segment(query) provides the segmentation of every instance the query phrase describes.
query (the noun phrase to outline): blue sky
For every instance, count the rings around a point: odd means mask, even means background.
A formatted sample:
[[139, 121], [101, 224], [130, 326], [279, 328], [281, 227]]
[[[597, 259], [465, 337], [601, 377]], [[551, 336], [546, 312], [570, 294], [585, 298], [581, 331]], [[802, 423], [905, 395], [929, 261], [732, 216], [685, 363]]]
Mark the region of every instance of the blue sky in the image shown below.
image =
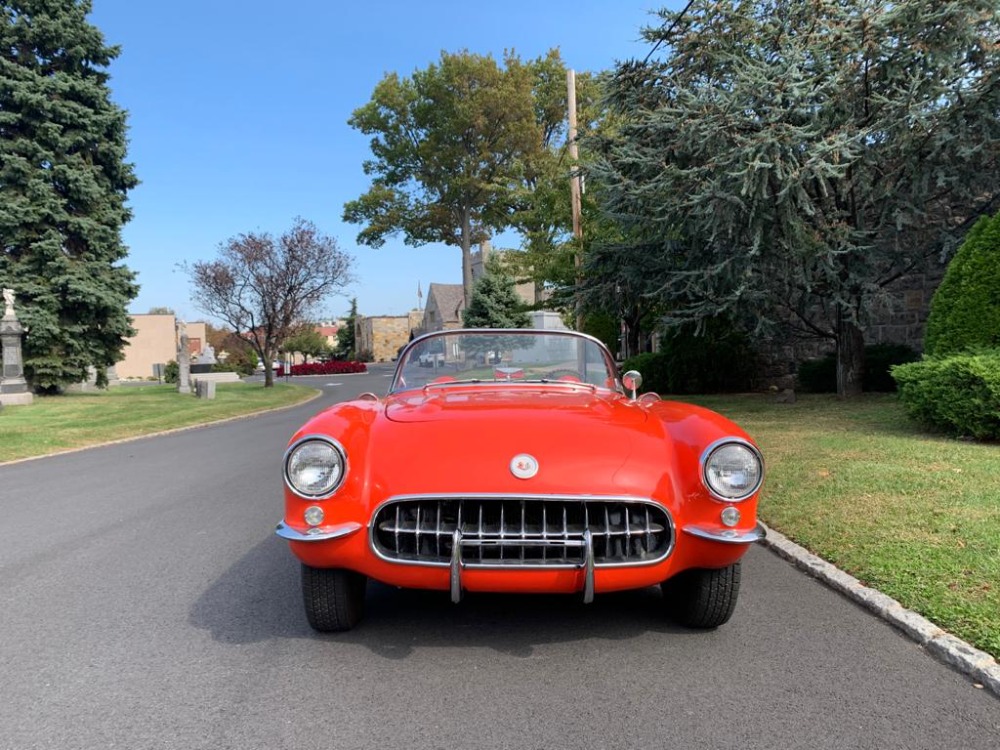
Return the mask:
[[[282, 233], [298, 215], [313, 221], [355, 259], [355, 280], [346, 296], [356, 296], [362, 315], [401, 314], [416, 306], [418, 281], [425, 292], [430, 282], [461, 283], [460, 250], [443, 246], [407, 247], [399, 236], [376, 250], [355, 243], [359, 227], [341, 222], [342, 204], [366, 191], [369, 183], [360, 166], [369, 153], [367, 139], [346, 125], [352, 111], [369, 100], [372, 90], [387, 71], [408, 75], [438, 59], [441, 51], [467, 50], [500, 58], [505, 48], [513, 48], [523, 58], [534, 58], [558, 46], [567, 65], [579, 71], [609, 69], [616, 60], [645, 56], [649, 48], [639, 40], [640, 27], [653, 20], [650, 11], [661, 6], [678, 7], [677, 0], [650, 3], [607, 0], [508, 0], [504, 2], [345, 2], [305, 0], [277, 3], [258, 0], [176, 0], [167, 4], [125, 0], [94, 0], [90, 20], [123, 52], [110, 68], [113, 99], [129, 112], [129, 157], [142, 184], [129, 194], [133, 217], [122, 233], [130, 252], [128, 265], [139, 274], [140, 293], [129, 309], [140, 314], [155, 306], [169, 306], [189, 321], [204, 317], [192, 300], [188, 277], [176, 268], [179, 263], [213, 258], [221, 241], [247, 231]], [[344, 297], [332, 297], [327, 304], [329, 318], [344, 314], [350, 302]]]

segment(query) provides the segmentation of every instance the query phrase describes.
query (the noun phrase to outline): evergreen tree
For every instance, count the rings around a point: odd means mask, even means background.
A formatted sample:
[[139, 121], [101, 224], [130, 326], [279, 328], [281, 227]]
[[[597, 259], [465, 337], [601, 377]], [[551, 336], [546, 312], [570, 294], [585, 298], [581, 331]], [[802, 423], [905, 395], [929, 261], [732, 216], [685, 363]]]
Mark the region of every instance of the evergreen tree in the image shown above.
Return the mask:
[[337, 352], [339, 357], [352, 360], [356, 358], [356, 342], [355, 329], [358, 315], [357, 306], [357, 297], [351, 299], [351, 305], [343, 326], [340, 326], [337, 331]]
[[474, 285], [470, 305], [462, 311], [463, 323], [468, 328], [527, 328], [530, 324], [530, 318], [524, 310], [524, 305], [516, 291], [514, 279], [495, 264], [491, 264], [489, 271], [478, 279]]
[[84, 379], [90, 366], [97, 368], [99, 383], [105, 380], [105, 369], [121, 358], [125, 338], [132, 334], [126, 307], [138, 292], [133, 273], [122, 263], [127, 253], [119, 232], [131, 216], [125, 205], [127, 191], [137, 184], [131, 164], [126, 162], [126, 113], [111, 102], [106, 68], [120, 51], [106, 44], [99, 30], [87, 22], [90, 0], [6, 0], [0, 4], [0, 276], [0, 285], [16, 290], [19, 317], [29, 330], [24, 347], [25, 375], [37, 389], [52, 389]]
[[925, 271], [953, 248], [978, 216], [995, 211], [1000, 201], [1000, 46], [1000, 5], [982, 0], [738, 0], [694, 0], [680, 12], [662, 11], [663, 26], [646, 30], [646, 38], [655, 45], [645, 60], [619, 64], [608, 93], [621, 118], [620, 129], [596, 145], [604, 155], [593, 171], [607, 210], [630, 240], [642, 242], [664, 257], [663, 273], [649, 283], [665, 301], [675, 323], [727, 314], [755, 318], [763, 328], [792, 322], [801, 332], [835, 342], [839, 394], [860, 393], [864, 366], [863, 333], [874, 311], [885, 305], [889, 288], [905, 275]]
[[954, 258], [950, 262], [945, 275], [934, 295], [927, 323], [924, 345], [925, 354], [932, 356], [944, 356], [961, 352], [1000, 346], [1000, 227], [1000, 212], [992, 217], [983, 216], [969, 232]]

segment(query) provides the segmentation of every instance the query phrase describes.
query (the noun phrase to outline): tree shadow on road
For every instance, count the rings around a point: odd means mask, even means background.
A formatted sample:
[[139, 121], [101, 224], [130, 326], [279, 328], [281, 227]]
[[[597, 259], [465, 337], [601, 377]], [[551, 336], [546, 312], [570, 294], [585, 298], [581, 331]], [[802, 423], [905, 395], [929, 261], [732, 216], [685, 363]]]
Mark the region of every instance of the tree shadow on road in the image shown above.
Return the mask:
[[538, 645], [599, 639], [623, 640], [654, 632], [681, 635], [693, 632], [671, 624], [663, 615], [660, 592], [655, 588], [601, 595], [587, 606], [575, 595], [468, 594], [459, 605], [452, 604], [447, 592], [405, 590], [369, 582], [365, 618], [355, 630], [342, 634], [322, 635], [309, 628], [303, 612], [298, 563], [278, 539], [266, 539], [253, 548], [207, 588], [190, 609], [189, 622], [195, 627], [209, 631], [217, 642], [236, 645], [283, 639], [307, 638], [335, 644], [357, 644], [386, 659], [405, 659], [417, 649], [485, 647], [516, 657], [529, 657]]

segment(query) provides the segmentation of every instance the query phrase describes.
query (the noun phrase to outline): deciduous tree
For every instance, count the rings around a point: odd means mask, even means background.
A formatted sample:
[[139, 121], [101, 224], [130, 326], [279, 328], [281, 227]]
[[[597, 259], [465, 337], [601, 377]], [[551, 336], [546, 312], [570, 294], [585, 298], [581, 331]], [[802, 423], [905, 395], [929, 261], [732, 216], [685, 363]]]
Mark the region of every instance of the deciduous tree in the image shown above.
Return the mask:
[[350, 271], [352, 259], [338, 247], [335, 239], [321, 233], [312, 222], [298, 218], [289, 231], [276, 238], [268, 233], [247, 233], [231, 238], [220, 245], [218, 258], [211, 261], [198, 261], [187, 268], [195, 290], [194, 301], [198, 308], [228, 324], [237, 335], [251, 345], [264, 364], [265, 388], [273, 385], [272, 362], [282, 343], [302, 320], [315, 317], [321, 303], [331, 295], [341, 291], [351, 280]]
[[508, 224], [515, 192], [523, 177], [524, 165], [535, 157], [542, 141], [532, 99], [532, 71], [512, 53], [505, 54], [502, 67], [491, 57], [464, 52], [442, 54], [439, 61], [405, 79], [389, 73], [375, 88], [370, 102], [355, 111], [348, 123], [371, 139], [372, 158], [364, 163], [364, 172], [373, 178], [368, 192], [344, 206], [344, 221], [364, 225], [357, 242], [374, 247], [380, 247], [387, 237], [401, 232], [407, 244], [417, 246], [437, 241], [461, 248], [466, 305], [470, 302], [472, 286], [471, 248]]
[[301, 354], [308, 357], [316, 357], [329, 353], [329, 346], [325, 338], [318, 332], [313, 324], [306, 323], [298, 327], [283, 343], [281, 347], [285, 352]]
[[670, 258], [658, 288], [678, 321], [736, 311], [754, 314], [762, 325], [790, 320], [802, 331], [834, 341], [838, 358], [838, 392], [845, 396], [861, 392], [864, 331], [891, 284], [907, 274], [921, 271], [952, 249], [979, 215], [995, 210], [1000, 194], [1000, 65], [1000, 6], [986, 0], [738, 0], [694, 0], [684, 13], [661, 11], [663, 25], [644, 33], [654, 47], [647, 59], [618, 65], [609, 92], [624, 121], [616, 137], [599, 144], [604, 154], [594, 173], [605, 187], [605, 208], [626, 231]]
[[100, 31], [86, 20], [91, 8], [90, 0], [10, 0], [0, 4], [0, 285], [16, 290], [18, 315], [29, 331], [24, 343], [25, 375], [37, 389], [54, 389], [86, 378], [88, 367], [96, 367], [98, 383], [106, 382], [105, 370], [121, 357], [126, 338], [132, 334], [126, 307], [138, 292], [133, 273], [122, 263], [128, 254], [119, 233], [131, 215], [125, 204], [127, 192], [138, 183], [126, 158], [126, 113], [110, 100], [108, 67], [120, 50], [106, 44]]

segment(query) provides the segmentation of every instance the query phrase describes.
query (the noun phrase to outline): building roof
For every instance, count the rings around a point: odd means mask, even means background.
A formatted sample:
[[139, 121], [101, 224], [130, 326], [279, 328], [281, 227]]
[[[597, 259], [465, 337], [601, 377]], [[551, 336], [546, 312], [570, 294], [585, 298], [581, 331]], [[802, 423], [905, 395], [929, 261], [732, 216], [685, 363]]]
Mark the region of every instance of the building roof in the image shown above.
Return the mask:
[[460, 310], [464, 303], [464, 288], [462, 284], [444, 284], [431, 282], [428, 288], [428, 299], [427, 306], [430, 307], [433, 300], [434, 306], [441, 313], [442, 323], [455, 322], [460, 320]]

